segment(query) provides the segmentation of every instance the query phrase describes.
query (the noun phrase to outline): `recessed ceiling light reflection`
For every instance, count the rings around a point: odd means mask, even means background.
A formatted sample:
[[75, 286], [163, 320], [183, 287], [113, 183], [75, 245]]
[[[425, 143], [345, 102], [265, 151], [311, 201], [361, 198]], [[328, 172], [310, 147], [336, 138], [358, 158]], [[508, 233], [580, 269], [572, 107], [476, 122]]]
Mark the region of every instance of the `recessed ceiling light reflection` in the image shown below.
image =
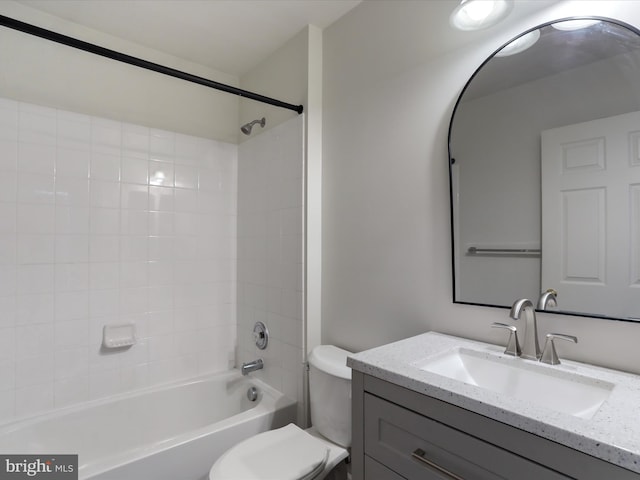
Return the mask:
[[577, 30], [589, 27], [598, 23], [600, 23], [600, 20], [588, 19], [579, 19], [577, 20], [571, 20], [559, 22], [551, 24], [552, 27], [558, 30], [567, 31]]
[[151, 185], [160, 186], [164, 185], [165, 179], [166, 177], [163, 171], [156, 171], [152, 178], [151, 177], [150, 183]]
[[463, 30], [476, 30], [489, 27], [497, 23], [505, 17], [512, 10], [512, 0], [462, 0], [460, 4], [450, 16], [450, 23], [456, 28]]
[[538, 41], [540, 37], [540, 30], [535, 30], [518, 38], [514, 40], [505, 46], [499, 51], [494, 56], [500, 57], [504, 57], [514, 55], [522, 52], [534, 45]]

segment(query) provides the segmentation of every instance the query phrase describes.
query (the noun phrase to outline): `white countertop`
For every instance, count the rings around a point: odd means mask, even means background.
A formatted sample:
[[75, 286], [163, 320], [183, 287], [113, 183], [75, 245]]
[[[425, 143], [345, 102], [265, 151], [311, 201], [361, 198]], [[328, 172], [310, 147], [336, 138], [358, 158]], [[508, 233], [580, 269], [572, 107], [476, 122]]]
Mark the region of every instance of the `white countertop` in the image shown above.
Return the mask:
[[[569, 372], [616, 384], [610, 395], [591, 419], [584, 419], [543, 407], [535, 403], [511, 397], [419, 369], [414, 364], [457, 347], [463, 347], [496, 355], [501, 355], [505, 347], [483, 343], [433, 332], [430, 332], [352, 355], [348, 358], [347, 365], [355, 370], [446, 402], [545, 438], [633, 471], [640, 473], [640, 376], [561, 359], [562, 364], [553, 366], [538, 364], [552, 372]], [[517, 358], [512, 361], [532, 362]]]

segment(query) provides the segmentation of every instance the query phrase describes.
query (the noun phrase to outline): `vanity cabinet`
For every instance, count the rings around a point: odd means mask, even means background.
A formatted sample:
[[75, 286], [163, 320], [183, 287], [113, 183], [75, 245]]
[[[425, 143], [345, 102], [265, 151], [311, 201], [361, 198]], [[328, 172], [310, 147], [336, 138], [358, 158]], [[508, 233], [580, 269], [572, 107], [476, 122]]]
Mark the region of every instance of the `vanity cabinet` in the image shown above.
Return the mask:
[[503, 479], [534, 480], [554, 480], [567, 479], [594, 480], [613, 479], [617, 480], [640, 479], [638, 474], [556, 443], [450, 404], [353, 370], [352, 385], [353, 390], [352, 401], [353, 432], [352, 451], [352, 472], [354, 480], [446, 479], [485, 480]]

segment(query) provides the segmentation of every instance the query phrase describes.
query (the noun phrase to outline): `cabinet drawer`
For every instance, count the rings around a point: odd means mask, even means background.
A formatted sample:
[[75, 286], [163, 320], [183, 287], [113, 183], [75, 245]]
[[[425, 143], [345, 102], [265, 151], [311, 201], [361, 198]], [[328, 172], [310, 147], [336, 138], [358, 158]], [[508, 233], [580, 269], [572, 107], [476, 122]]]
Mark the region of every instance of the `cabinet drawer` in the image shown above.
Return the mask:
[[374, 460], [367, 456], [365, 456], [364, 461], [364, 465], [365, 471], [364, 476], [366, 479], [377, 480], [405, 480], [405, 479], [383, 465]]
[[484, 441], [375, 396], [365, 392], [364, 399], [364, 453], [407, 479], [444, 479], [487, 480], [506, 479], [533, 480], [558, 480], [570, 478]]

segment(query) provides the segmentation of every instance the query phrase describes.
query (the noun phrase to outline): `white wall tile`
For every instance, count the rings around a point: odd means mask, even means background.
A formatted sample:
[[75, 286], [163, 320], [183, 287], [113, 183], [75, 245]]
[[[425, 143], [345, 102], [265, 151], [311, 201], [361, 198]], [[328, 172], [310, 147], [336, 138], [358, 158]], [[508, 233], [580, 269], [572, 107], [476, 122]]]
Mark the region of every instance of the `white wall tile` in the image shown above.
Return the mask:
[[13, 362], [15, 353], [15, 341], [16, 329], [12, 327], [10, 328], [0, 328], [0, 362]]
[[57, 141], [58, 147], [68, 149], [89, 151], [91, 144], [91, 126], [90, 117], [77, 114], [72, 114], [65, 112], [58, 112], [57, 133]]
[[16, 172], [9, 172], [3, 171], [0, 175], [0, 201], [5, 202], [14, 202], [17, 200], [18, 176]]
[[116, 155], [93, 151], [91, 155], [90, 172], [90, 178], [93, 179], [116, 182], [120, 181], [120, 156]]
[[78, 176], [61, 176], [56, 178], [56, 188], [55, 203], [59, 206], [71, 206], [85, 208], [90, 206], [89, 186], [89, 182], [86, 177]]
[[18, 201], [22, 203], [47, 204], [53, 204], [55, 199], [54, 180], [54, 176], [19, 172], [18, 177]]
[[0, 203], [0, 233], [16, 233], [17, 229], [17, 218], [16, 203]]
[[[45, 324], [23, 325], [17, 326], [15, 330], [15, 359], [19, 361], [40, 356], [42, 361], [37, 362], [31, 360], [25, 364], [33, 370], [31, 377], [43, 378], [43, 380], [52, 378], [50, 369], [52, 361], [44, 356], [53, 354], [53, 340], [54, 328], [52, 323]], [[18, 363], [15, 368], [17, 373], [16, 384], [17, 387], [24, 386], [24, 382], [32, 382], [29, 378], [18, 380], [21, 377]], [[37, 368], [40, 363], [40, 373]]]
[[84, 350], [84, 356], [78, 359], [80, 362], [76, 369], [82, 369], [82, 372], [86, 373], [88, 358], [88, 351], [86, 347], [89, 341], [89, 325], [86, 318], [81, 318], [76, 320], [56, 321], [54, 325], [55, 344], [56, 352], [56, 363], [58, 363], [59, 350], [73, 347], [77, 350], [82, 346]]
[[170, 212], [159, 212], [153, 211], [149, 213], [149, 233], [153, 236], [166, 236], [174, 234], [174, 213]]
[[129, 288], [121, 287], [120, 292], [119, 304], [120, 314], [135, 314], [147, 312], [149, 311], [148, 304], [148, 289], [144, 287], [133, 287]]
[[[149, 238], [149, 260], [168, 260], [174, 257], [174, 238], [170, 236], [163, 236], [151, 235]], [[2, 235], [0, 235], [0, 262], [2, 258], [1, 254], [2, 240]]]
[[[4, 322], [8, 327], [9, 321], [8, 317], [11, 317], [11, 313], [15, 313], [15, 308], [10, 308], [11, 304], [15, 305], [15, 296], [17, 292], [17, 266], [13, 265], [2, 265], [0, 268], [0, 299], [2, 299], [0, 306], [0, 311], [3, 315], [0, 315], [0, 327]], [[2, 318], [6, 315], [7, 318]]]
[[[201, 180], [206, 177], [209, 189], [216, 183], [220, 191], [237, 190], [237, 218], [234, 213], [224, 215], [214, 224], [201, 222], [202, 233], [216, 238], [238, 240], [227, 243], [231, 256], [235, 256], [237, 247], [237, 271], [225, 264], [224, 258], [214, 259], [216, 268], [209, 268], [220, 285], [233, 285], [237, 281], [237, 304], [238, 334], [238, 347], [237, 362], [251, 360], [256, 354], [251, 335], [253, 324], [256, 320], [264, 320], [270, 330], [272, 341], [265, 359], [269, 359], [263, 371], [259, 373], [267, 382], [295, 398], [302, 399], [303, 366], [302, 351], [303, 341], [302, 288], [303, 284], [302, 177], [302, 137], [299, 123], [302, 119], [295, 119], [240, 145], [237, 168], [220, 163], [217, 170], [201, 171]], [[287, 142], [286, 149], [277, 136], [286, 137], [290, 134], [292, 148]], [[219, 299], [228, 301], [229, 289], [218, 291]], [[217, 203], [213, 194], [207, 203]], [[208, 207], [204, 202], [201, 212]], [[221, 214], [226, 210], [217, 210]]]
[[55, 364], [54, 377], [56, 381], [73, 377], [86, 377], [88, 374], [88, 347], [78, 347], [76, 348], [68, 348], [56, 351], [55, 356]]
[[120, 369], [115, 369], [99, 372], [92, 372], [89, 378], [89, 395], [90, 399], [95, 399], [114, 395], [121, 392]]
[[20, 142], [32, 143], [56, 146], [57, 124], [55, 111], [50, 109], [45, 110], [38, 108], [39, 109], [24, 108], [22, 103], [19, 114], [19, 126], [18, 138]]
[[[140, 236], [120, 236], [120, 258], [122, 262], [145, 262], [148, 258], [148, 237], [139, 235]], [[126, 273], [122, 273], [122, 275], [126, 275]]]
[[[101, 318], [116, 316], [119, 314], [120, 310], [119, 304], [120, 300], [120, 289], [104, 289], [100, 290], [95, 288], [89, 291], [89, 314], [90, 318]], [[100, 336], [102, 331], [100, 328]]]
[[53, 382], [48, 382], [29, 387], [15, 389], [15, 417], [24, 417], [33, 415], [50, 410], [54, 407]]
[[[165, 131], [0, 99], [0, 326], [0, 422], [21, 415], [29, 415], [204, 372], [225, 370], [233, 365], [235, 346], [235, 220], [235, 187], [222, 185], [235, 165], [238, 147]], [[139, 343], [127, 351], [111, 352], [101, 348], [103, 325], [132, 322], [137, 325]], [[203, 325], [208, 342], [201, 339]]]
[[37, 264], [35, 265], [19, 265], [16, 270], [16, 276], [15, 281], [17, 286], [16, 293], [20, 295], [29, 294], [51, 293], [54, 292], [54, 264], [45, 265]]
[[106, 262], [104, 263], [93, 263], [89, 264], [89, 284], [92, 291], [97, 291], [107, 289], [117, 289], [119, 286], [119, 263], [115, 262]]
[[39, 174], [50, 175], [54, 175], [56, 160], [56, 145], [47, 145], [24, 143], [18, 143], [18, 171]]
[[55, 211], [55, 231], [57, 234], [68, 235], [74, 234], [81, 235], [85, 235], [89, 234], [90, 222], [90, 209], [87, 207], [78, 207], [56, 206]]
[[149, 279], [149, 285], [154, 287], [161, 286], [170, 286], [173, 282], [173, 262], [169, 261], [152, 261], [148, 263]]
[[198, 212], [198, 198], [197, 191], [188, 189], [176, 188], [174, 194], [174, 208], [176, 212], [189, 212], [194, 213]]
[[0, 393], [8, 390], [12, 391], [15, 387], [15, 366], [13, 362], [5, 361], [0, 362]]
[[55, 217], [54, 212], [56, 208], [52, 205], [17, 204], [17, 232], [24, 233], [54, 234]]
[[119, 209], [95, 207], [90, 209], [90, 233], [93, 235], [112, 235], [119, 231], [120, 221], [120, 217], [123, 212]]
[[174, 208], [174, 189], [172, 188], [156, 186], [149, 186], [149, 210], [169, 212], [173, 212]]
[[175, 186], [181, 188], [194, 189], [198, 189], [198, 170], [197, 168], [185, 165], [175, 165]]
[[[148, 322], [147, 333], [151, 339], [158, 336], [162, 336], [162, 339], [154, 342], [153, 340], [149, 343], [154, 344], [159, 344], [163, 345], [169, 341], [167, 335], [173, 332], [173, 325], [174, 323], [173, 312], [169, 310], [159, 311], [148, 313]], [[157, 360], [160, 359], [154, 356], [151, 360]], [[156, 346], [153, 349], [160, 348]]]
[[0, 140], [7, 140], [13, 142], [17, 142], [18, 138], [18, 103], [9, 100], [3, 99], [0, 105]]
[[85, 263], [89, 261], [89, 235], [61, 235], [63, 234], [55, 236], [55, 259], [56, 263]]
[[131, 124], [123, 124], [123, 131], [122, 142], [123, 151], [128, 156], [140, 158], [148, 158], [149, 150], [149, 130], [148, 128]]
[[56, 322], [78, 319], [86, 319], [89, 315], [89, 294], [85, 291], [75, 291], [73, 292], [60, 292], [56, 295], [55, 310], [55, 318]]
[[153, 286], [149, 288], [149, 309], [152, 311], [168, 310], [174, 308], [173, 295], [173, 286]]
[[62, 408], [89, 400], [89, 380], [88, 376], [83, 376], [79, 377], [74, 377], [56, 381], [54, 384], [54, 404], [56, 408]]
[[125, 183], [133, 183], [146, 185], [148, 182], [148, 166], [149, 168], [148, 160], [134, 157], [125, 157], [122, 158], [121, 175], [121, 181]]
[[149, 148], [150, 152], [155, 155], [161, 155], [167, 158], [172, 158], [175, 154], [175, 133], [171, 132], [154, 129], [150, 130]]
[[119, 254], [119, 236], [115, 235], [102, 235], [100, 236], [90, 236], [89, 241], [89, 258], [91, 263], [96, 262], [118, 262], [120, 257]]
[[85, 290], [89, 289], [89, 263], [78, 263], [76, 264], [55, 264], [55, 291], [60, 292]]
[[90, 184], [90, 201], [92, 207], [115, 208], [119, 208], [120, 204], [120, 183], [91, 179]]
[[171, 163], [153, 160], [149, 161], [149, 185], [171, 187], [175, 186], [174, 173], [174, 165]]
[[122, 183], [121, 192], [121, 209], [148, 210], [148, 187], [143, 185], [127, 184]]
[[[149, 282], [148, 277], [148, 265], [146, 261], [140, 261], [138, 262], [132, 261], [130, 262], [121, 262], [120, 267], [120, 286], [126, 288], [135, 288], [147, 286]], [[144, 240], [147, 240], [143, 237]]]
[[55, 174], [58, 180], [61, 177], [75, 177], [87, 179], [89, 175], [90, 155], [89, 150], [84, 150], [68, 148], [63, 148], [59, 146], [57, 151], [56, 166]]
[[119, 123], [103, 119], [98, 119], [94, 117], [91, 123], [91, 134], [92, 150], [104, 153], [113, 153], [119, 151], [122, 145], [121, 125]]
[[2, 133], [0, 133], [0, 171], [17, 171], [18, 145], [17, 141], [2, 139]]
[[55, 235], [25, 234], [18, 234], [17, 241], [17, 262], [20, 264], [33, 264], [54, 263], [55, 255]]

